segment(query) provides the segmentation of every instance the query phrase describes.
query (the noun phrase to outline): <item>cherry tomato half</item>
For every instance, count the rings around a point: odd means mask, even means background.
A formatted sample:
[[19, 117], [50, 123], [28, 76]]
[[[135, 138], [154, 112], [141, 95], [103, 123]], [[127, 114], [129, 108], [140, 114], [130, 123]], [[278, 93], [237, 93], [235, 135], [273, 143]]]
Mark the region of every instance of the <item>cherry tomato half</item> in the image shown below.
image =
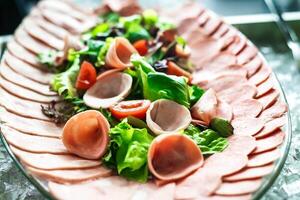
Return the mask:
[[76, 85], [75, 85], [77, 89], [81, 89], [85, 90], [91, 87], [96, 81], [96, 70], [92, 64], [86, 61], [84, 61], [81, 65], [81, 66], [78, 77], [77, 78]]
[[143, 56], [147, 54], [148, 50], [148, 44], [147, 40], [139, 40], [135, 42], [134, 43], [133, 45], [140, 55]]
[[141, 119], [145, 118], [146, 114], [146, 112], [148, 109], [151, 103], [149, 100], [131, 100], [127, 101], [123, 101], [109, 108], [112, 114], [112, 115], [118, 119], [127, 118], [125, 117], [132, 116]]

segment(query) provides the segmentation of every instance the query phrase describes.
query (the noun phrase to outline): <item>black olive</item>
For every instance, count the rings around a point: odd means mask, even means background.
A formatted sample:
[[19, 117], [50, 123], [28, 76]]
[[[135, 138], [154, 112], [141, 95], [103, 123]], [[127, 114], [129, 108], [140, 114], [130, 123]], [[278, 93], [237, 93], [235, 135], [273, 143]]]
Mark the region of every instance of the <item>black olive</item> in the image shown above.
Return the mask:
[[161, 72], [166, 72], [168, 68], [167, 64], [167, 60], [164, 59], [164, 60], [159, 61], [155, 62], [153, 66], [156, 71]]

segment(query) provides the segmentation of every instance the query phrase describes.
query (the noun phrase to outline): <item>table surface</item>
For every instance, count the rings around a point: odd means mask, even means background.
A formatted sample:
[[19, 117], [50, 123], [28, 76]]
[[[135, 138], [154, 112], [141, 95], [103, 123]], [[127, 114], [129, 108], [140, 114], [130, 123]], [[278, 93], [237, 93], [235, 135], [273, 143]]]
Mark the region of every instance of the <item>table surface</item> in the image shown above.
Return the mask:
[[[300, 198], [300, 149], [296, 146], [300, 141], [300, 136], [299, 132], [300, 126], [300, 108], [300, 94], [298, 91], [298, 85], [300, 82], [300, 70], [297, 69], [293, 62], [292, 55], [288, 50], [282, 51], [275, 50], [272, 45], [264, 44], [263, 46], [259, 46], [261, 52], [266, 58], [273, 69], [282, 85], [282, 86], [287, 97], [290, 108], [293, 128], [293, 139], [289, 155], [284, 168], [274, 184], [262, 199], [276, 199], [274, 200], [288, 199], [295, 200]], [[12, 160], [6, 152], [1, 143], [0, 146], [0, 200], [25, 200], [39, 200], [45, 199], [41, 195], [19, 170], [14, 164]]]

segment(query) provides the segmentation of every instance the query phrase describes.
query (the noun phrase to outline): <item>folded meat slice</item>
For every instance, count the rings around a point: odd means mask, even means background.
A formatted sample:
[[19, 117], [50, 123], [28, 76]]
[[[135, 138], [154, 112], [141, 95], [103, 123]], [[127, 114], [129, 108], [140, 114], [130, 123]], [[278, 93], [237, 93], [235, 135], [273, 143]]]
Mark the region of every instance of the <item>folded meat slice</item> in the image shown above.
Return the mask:
[[2, 126], [1, 129], [2, 132], [9, 144], [14, 146], [22, 150], [35, 153], [43, 153], [64, 154], [69, 154], [68, 150], [65, 148], [61, 140], [56, 138], [52, 138], [41, 136], [30, 135], [28, 134], [22, 133], [14, 129], [10, 128], [6, 126]]
[[108, 73], [104, 76], [102, 76], [98, 78], [96, 83], [90, 88], [86, 92], [83, 97], [85, 104], [93, 108], [107, 108], [117, 103], [127, 97], [127, 96], [130, 92], [132, 84], [132, 77], [129, 75], [124, 73], [118, 72], [114, 73]]
[[187, 108], [173, 101], [165, 99], [160, 99], [152, 103], [147, 111], [146, 116], [146, 121], [149, 128], [157, 135], [162, 134], [173, 133], [177, 133], [183, 130], [188, 127], [192, 120], [190, 112]]
[[101, 165], [100, 161], [89, 160], [80, 158], [76, 156], [68, 155], [59, 155], [43, 153], [32, 153], [26, 152], [12, 146], [10, 146], [10, 147], [12, 151], [22, 162], [31, 167], [39, 169], [50, 170], [74, 169], [82, 169], [89, 168]]
[[62, 134], [62, 128], [58, 126], [51, 122], [29, 118], [19, 116], [5, 110], [5, 109], [1, 108], [0, 113], [0, 117], [1, 121], [5, 122], [5, 126], [8, 126], [21, 132], [33, 135], [45, 136], [46, 137], [60, 138]]
[[110, 47], [107, 53], [105, 61], [107, 66], [114, 68], [119, 68], [124, 69], [133, 65], [132, 64], [130, 61], [130, 58], [133, 53], [137, 53], [136, 49], [134, 48], [128, 40], [124, 38], [119, 37], [115, 39], [114, 40], [110, 46]]
[[81, 157], [89, 159], [99, 159], [106, 151], [109, 141], [109, 137], [108, 133], [110, 128], [110, 126], [106, 118], [102, 114], [102, 113], [94, 110], [90, 110], [78, 114], [70, 118], [65, 125], [63, 131], [63, 142], [69, 152], [73, 153]]
[[141, 7], [139, 6], [139, 2], [136, 0], [129, 0], [125, 1], [121, 0], [104, 0], [102, 4], [102, 8], [105, 7], [106, 7], [111, 11], [116, 12], [123, 16], [127, 16], [139, 13], [140, 11], [141, 13]]
[[66, 184], [67, 183], [72, 183], [72, 184], [81, 182], [91, 180], [98, 178], [108, 177], [112, 174], [112, 170], [107, 168], [103, 166], [99, 166], [95, 167], [86, 169], [82, 169], [62, 170], [43, 170], [30, 167], [27, 167], [28, 170], [35, 175], [36, 175], [47, 180], [49, 180], [54, 182]]
[[230, 105], [225, 102], [218, 100], [218, 99], [214, 90], [212, 89], [208, 89], [204, 94], [198, 101], [191, 109], [192, 117], [195, 119], [201, 120], [201, 121], [205, 122], [206, 125], [209, 125], [210, 122], [213, 118], [218, 117], [231, 121], [232, 117], [232, 109]]
[[194, 141], [187, 136], [180, 134], [167, 134], [161, 135], [155, 138], [151, 144], [149, 148], [148, 155], [148, 166], [151, 173], [157, 178], [161, 180], [176, 180], [185, 177], [202, 166], [204, 161], [201, 151]]

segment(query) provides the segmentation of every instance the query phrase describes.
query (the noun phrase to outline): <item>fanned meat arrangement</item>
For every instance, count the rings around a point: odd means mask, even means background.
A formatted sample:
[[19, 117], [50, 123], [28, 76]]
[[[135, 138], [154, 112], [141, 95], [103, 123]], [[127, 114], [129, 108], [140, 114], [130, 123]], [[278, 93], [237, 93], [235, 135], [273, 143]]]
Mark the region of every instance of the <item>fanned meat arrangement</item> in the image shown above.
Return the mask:
[[[251, 195], [261, 186], [264, 177], [273, 171], [274, 164], [281, 155], [279, 148], [286, 138], [282, 128], [286, 123], [287, 106], [281, 101], [272, 76], [272, 71], [258, 51], [245, 37], [214, 14], [199, 5], [192, 3], [182, 6], [184, 12], [176, 10], [159, 13], [174, 24], [161, 22], [153, 10], [143, 12], [135, 0], [125, 1], [104, 1], [101, 7], [88, 11], [67, 0], [42, 0], [15, 32], [14, 38], [9, 41], [0, 66], [0, 106], [1, 131], [12, 151], [30, 173], [47, 181], [49, 191], [54, 198], [62, 200], [89, 199], [149, 199], [171, 199], [236, 200], [251, 199]], [[186, 62], [187, 58], [193, 63], [193, 68]], [[104, 16], [100, 22], [97, 15]], [[79, 38], [86, 41], [80, 43]]]

